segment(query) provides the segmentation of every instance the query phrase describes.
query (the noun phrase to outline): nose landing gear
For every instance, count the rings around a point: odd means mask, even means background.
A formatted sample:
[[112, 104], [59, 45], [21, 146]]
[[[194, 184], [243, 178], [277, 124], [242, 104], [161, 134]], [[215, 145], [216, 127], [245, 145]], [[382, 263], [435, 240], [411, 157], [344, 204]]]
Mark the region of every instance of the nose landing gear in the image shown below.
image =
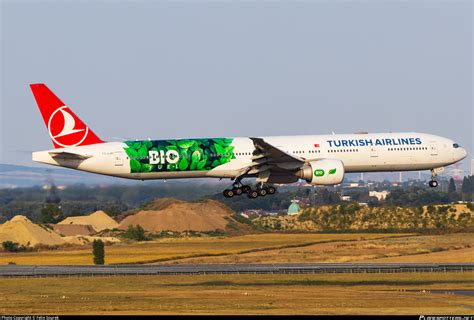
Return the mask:
[[434, 180], [430, 180], [432, 181], [429, 181], [429, 186], [432, 188], [436, 188], [438, 185], [438, 181]]
[[444, 171], [444, 168], [442, 167], [438, 168], [431, 169], [431, 180], [429, 181], [429, 185], [431, 188], [435, 188], [439, 185], [437, 179], [436, 181], [436, 177], [440, 172]]

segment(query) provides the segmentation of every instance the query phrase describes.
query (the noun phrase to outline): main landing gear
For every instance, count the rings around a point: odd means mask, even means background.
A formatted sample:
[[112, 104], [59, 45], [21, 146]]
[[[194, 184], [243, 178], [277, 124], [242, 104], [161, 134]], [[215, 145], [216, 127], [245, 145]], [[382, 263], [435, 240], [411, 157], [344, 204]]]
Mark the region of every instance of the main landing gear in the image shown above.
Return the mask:
[[245, 192], [249, 198], [254, 199], [260, 196], [261, 197], [269, 195], [275, 194], [276, 188], [272, 186], [268, 186], [261, 184], [257, 185], [256, 189], [252, 189], [250, 185], [243, 185], [240, 181], [236, 181], [233, 185], [232, 188], [224, 190], [223, 193], [224, 197], [229, 198], [242, 195]]

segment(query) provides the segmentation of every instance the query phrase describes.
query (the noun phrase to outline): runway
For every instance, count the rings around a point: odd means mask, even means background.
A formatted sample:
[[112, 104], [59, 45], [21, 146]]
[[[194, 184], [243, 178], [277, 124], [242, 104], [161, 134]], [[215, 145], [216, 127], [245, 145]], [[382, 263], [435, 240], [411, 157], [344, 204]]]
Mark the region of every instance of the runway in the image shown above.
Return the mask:
[[215, 264], [149, 265], [106, 265], [102, 266], [90, 265], [10, 265], [0, 266], [0, 277], [57, 277], [80, 276], [97, 276], [158, 275], [189, 275], [212, 274], [309, 274], [332, 273], [396, 273], [419, 272], [474, 272], [474, 263], [456, 264], [418, 264], [414, 263], [392, 264], [351, 264], [343, 263], [337, 264], [318, 263], [314, 264]]

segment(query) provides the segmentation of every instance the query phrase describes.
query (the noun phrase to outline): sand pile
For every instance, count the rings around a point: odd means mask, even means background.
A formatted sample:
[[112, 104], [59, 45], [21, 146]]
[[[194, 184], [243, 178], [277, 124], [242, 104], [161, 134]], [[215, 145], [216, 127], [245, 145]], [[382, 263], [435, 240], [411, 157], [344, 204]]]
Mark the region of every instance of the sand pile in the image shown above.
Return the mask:
[[161, 198], [159, 199], [155, 199], [149, 203], [143, 208], [146, 210], [161, 210], [165, 209], [171, 205], [174, 204], [186, 204], [187, 202], [185, 201], [173, 198]]
[[52, 225], [53, 231], [62, 236], [69, 236], [86, 235], [88, 236], [96, 233], [96, 230], [90, 225], [67, 224], [54, 224], [56, 225]]
[[38, 244], [47, 245], [60, 245], [66, 242], [57, 234], [51, 230], [33, 223], [27, 218], [24, 216], [18, 215], [0, 226], [0, 242], [7, 241], [12, 241], [21, 244], [21, 245], [34, 246]]
[[87, 216], [83, 216], [69, 217], [58, 223], [59, 224], [71, 225], [69, 224], [78, 225], [89, 225], [93, 227], [95, 231], [99, 232], [106, 229], [111, 229], [118, 228], [119, 224], [113, 219], [104, 212], [102, 211], [97, 211]]
[[[219, 202], [212, 200], [208, 200], [197, 203], [190, 203], [181, 201], [166, 199], [158, 200], [146, 207], [146, 209], [125, 218], [121, 223], [119, 228], [125, 230], [131, 225], [140, 225], [147, 231], [151, 232], [170, 231], [182, 232], [185, 231], [213, 231], [218, 229], [225, 230], [229, 221], [227, 220], [233, 213], [228, 207]], [[150, 208], [163, 208], [159, 210], [150, 210]]]

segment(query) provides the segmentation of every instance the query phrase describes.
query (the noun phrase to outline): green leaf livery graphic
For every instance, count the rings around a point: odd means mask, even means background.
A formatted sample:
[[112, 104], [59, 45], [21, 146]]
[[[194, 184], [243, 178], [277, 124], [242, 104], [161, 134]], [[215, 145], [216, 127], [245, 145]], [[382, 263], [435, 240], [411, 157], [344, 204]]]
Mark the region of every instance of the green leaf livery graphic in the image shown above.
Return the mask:
[[211, 170], [221, 165], [229, 162], [235, 158], [234, 153], [233, 139], [229, 138], [216, 138], [214, 139], [190, 139], [168, 140], [125, 141], [124, 150], [129, 160], [131, 173], [165, 172], [174, 171], [200, 171]]
[[180, 161], [179, 164], [179, 168], [181, 171], [185, 171], [188, 167], [188, 163], [187, 158], [183, 157]]
[[335, 174], [336, 172], [336, 168], [329, 170], [328, 174], [331, 175], [331, 174]]

